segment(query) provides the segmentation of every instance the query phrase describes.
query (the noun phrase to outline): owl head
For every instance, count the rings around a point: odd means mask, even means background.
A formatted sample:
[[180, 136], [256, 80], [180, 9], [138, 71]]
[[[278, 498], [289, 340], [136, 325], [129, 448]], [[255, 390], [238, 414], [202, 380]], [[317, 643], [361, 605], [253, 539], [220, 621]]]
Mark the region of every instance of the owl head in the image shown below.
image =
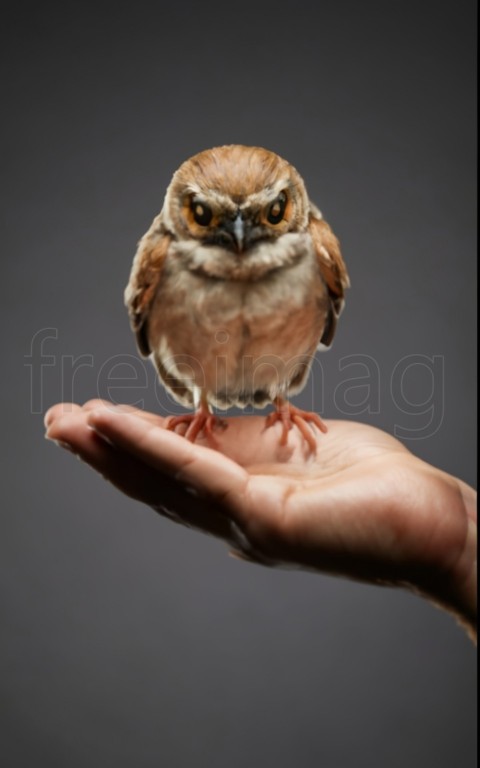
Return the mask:
[[177, 238], [192, 241], [204, 246], [219, 246], [224, 250], [236, 254], [245, 254], [261, 243], [274, 240], [289, 232], [304, 232], [308, 223], [309, 201], [303, 180], [293, 166], [276, 154], [263, 148], [231, 145], [205, 150], [184, 162], [176, 172], [167, 191], [163, 212], [163, 220], [167, 230], [174, 232]]
[[303, 261], [309, 275], [309, 266], [321, 276], [328, 295], [329, 308], [327, 328], [321, 342], [329, 345], [334, 333], [336, 320], [343, 306], [344, 291], [350, 283], [337, 238], [314, 204], [309, 200], [303, 180], [294, 167], [276, 154], [263, 148], [229, 145], [203, 151], [183, 163], [175, 173], [167, 190], [163, 207], [139, 242], [125, 294], [125, 300], [141, 351], [149, 355], [150, 348], [146, 334], [148, 314], [165, 270], [180, 280], [185, 270], [205, 279], [201, 287], [212, 286], [212, 280], [239, 281], [243, 291], [246, 284], [271, 277], [271, 282], [282, 278], [282, 271]]

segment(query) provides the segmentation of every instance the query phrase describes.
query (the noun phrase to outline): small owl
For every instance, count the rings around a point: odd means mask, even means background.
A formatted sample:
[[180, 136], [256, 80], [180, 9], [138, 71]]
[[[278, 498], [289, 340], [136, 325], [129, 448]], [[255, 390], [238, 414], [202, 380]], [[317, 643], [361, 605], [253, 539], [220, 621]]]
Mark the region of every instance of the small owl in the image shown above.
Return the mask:
[[194, 409], [194, 413], [169, 418], [168, 428], [174, 429], [181, 423], [187, 423], [186, 437], [193, 442], [201, 431], [214, 441], [213, 432], [219, 421], [210, 408], [275, 405], [275, 411], [267, 419], [267, 425], [282, 422], [281, 445], [286, 444], [292, 424], [298, 426], [312, 451], [316, 449], [316, 438], [309, 422], [325, 432], [326, 428], [319, 416], [293, 407], [287, 398], [304, 388], [317, 345], [330, 346], [349, 281], [337, 238], [307, 194], [303, 180], [294, 167], [273, 152], [257, 147], [230, 145], [203, 151], [180, 165], [166, 192], [163, 208], [139, 243], [124, 297], [141, 354], [152, 357], [162, 383], [179, 403]]

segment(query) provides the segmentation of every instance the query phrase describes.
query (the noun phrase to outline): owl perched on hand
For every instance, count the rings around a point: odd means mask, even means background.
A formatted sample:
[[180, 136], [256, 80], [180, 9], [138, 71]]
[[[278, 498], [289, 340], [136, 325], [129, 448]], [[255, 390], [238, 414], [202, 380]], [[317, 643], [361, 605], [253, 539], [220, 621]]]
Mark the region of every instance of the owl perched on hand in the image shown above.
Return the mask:
[[187, 423], [186, 437], [194, 441], [201, 430], [211, 438], [218, 420], [210, 409], [273, 403], [276, 409], [267, 419], [267, 424], [282, 422], [281, 444], [287, 443], [288, 431], [295, 423], [313, 451], [317, 444], [309, 422], [326, 431], [320, 416], [293, 407], [286, 398], [300, 391], [305, 385], [317, 346], [331, 344], [349, 280], [336, 237], [308, 197], [303, 180], [293, 166], [274, 153], [261, 148], [234, 145], [205, 150], [180, 165], [167, 190], [163, 208], [139, 243], [124, 297], [141, 354], [152, 357], [163, 384], [179, 403], [196, 410], [191, 414], [170, 418], [168, 426], [173, 430], [182, 422]]

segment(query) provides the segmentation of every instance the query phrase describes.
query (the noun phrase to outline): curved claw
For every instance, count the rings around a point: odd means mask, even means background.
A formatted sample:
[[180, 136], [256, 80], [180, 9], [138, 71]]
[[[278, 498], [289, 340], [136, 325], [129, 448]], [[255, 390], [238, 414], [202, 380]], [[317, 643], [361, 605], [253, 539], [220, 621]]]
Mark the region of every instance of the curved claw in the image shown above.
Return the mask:
[[186, 414], [169, 417], [166, 423], [165, 428], [171, 431], [175, 431], [177, 427], [182, 424], [186, 424], [187, 428], [184, 435], [190, 442], [194, 442], [201, 432], [212, 442], [216, 443], [213, 433], [214, 429], [218, 427], [226, 428], [226, 423], [208, 411], [209, 410], [202, 406], [193, 414]]
[[266, 426], [267, 428], [279, 421], [282, 423], [282, 434], [280, 440], [280, 446], [286, 446], [288, 439], [288, 432], [296, 425], [312, 452], [315, 452], [317, 447], [317, 441], [314, 433], [307, 424], [312, 423], [323, 433], [327, 433], [328, 429], [326, 425], [318, 414], [300, 409], [281, 398], [275, 398], [274, 403], [276, 409], [273, 413], [269, 414], [266, 420]]

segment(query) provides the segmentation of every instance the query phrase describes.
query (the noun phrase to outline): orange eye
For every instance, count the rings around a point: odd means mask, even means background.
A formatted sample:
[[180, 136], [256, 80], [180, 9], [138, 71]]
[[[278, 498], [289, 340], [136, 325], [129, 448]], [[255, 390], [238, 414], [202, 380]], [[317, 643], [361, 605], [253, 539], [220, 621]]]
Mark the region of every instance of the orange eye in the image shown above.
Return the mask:
[[197, 200], [193, 199], [191, 203], [191, 208], [194, 219], [197, 224], [205, 227], [209, 225], [212, 219], [213, 213], [209, 206], [204, 203]]
[[275, 225], [279, 223], [283, 220], [287, 202], [287, 198], [286, 193], [282, 191], [274, 201], [270, 205], [267, 210], [266, 218], [269, 223]]

